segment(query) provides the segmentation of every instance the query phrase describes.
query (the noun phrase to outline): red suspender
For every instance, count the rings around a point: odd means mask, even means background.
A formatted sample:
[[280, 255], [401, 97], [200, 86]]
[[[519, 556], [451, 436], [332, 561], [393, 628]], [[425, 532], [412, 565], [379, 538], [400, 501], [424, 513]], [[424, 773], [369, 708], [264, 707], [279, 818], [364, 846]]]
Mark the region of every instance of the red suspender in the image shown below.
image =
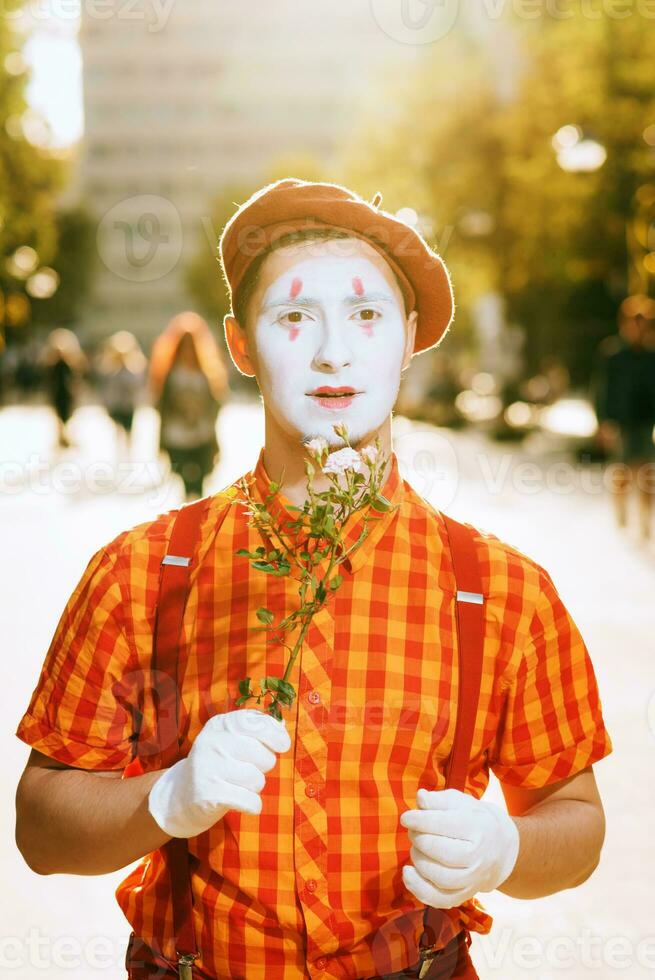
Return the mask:
[[481, 577], [474, 540], [474, 532], [468, 527], [443, 514], [450, 548], [456, 586], [456, 614], [458, 661], [458, 683], [459, 689], [456, 725], [453, 744], [446, 770], [446, 787], [464, 791], [475, 729], [477, 709], [482, 673], [483, 648], [485, 628], [484, 601]]
[[[153, 636], [152, 671], [152, 684], [156, 721], [156, 740], [159, 751], [159, 768], [169, 768], [180, 758], [179, 747], [180, 690], [178, 668], [179, 640], [187, 597], [190, 574], [200, 535], [200, 527], [209, 507], [210, 498], [203, 498], [180, 508], [175, 518], [167, 553], [162, 560]], [[174, 932], [180, 980], [192, 980], [192, 962], [202, 954], [195, 937], [188, 843], [186, 838], [172, 838], [163, 845], [170, 871]], [[231, 506], [227, 502], [211, 530], [218, 531]]]
[[[482, 582], [474, 540], [474, 531], [443, 513], [455, 581], [455, 606], [458, 660], [458, 691], [456, 723], [453, 744], [446, 768], [446, 787], [464, 791], [475, 728], [482, 671], [483, 647], [485, 627]], [[438, 942], [444, 925], [445, 910], [426, 905], [423, 916], [424, 928], [419, 947], [428, 950]], [[431, 958], [421, 958], [422, 964], [418, 977], [424, 976], [430, 967]]]
[[[178, 661], [179, 640], [188, 591], [191, 566], [199, 536], [201, 522], [207, 510], [208, 500], [204, 498], [182, 507], [175, 518], [167, 553], [161, 562], [159, 593], [155, 619], [152, 662], [153, 674], [153, 694], [156, 698], [157, 736], [160, 754], [159, 768], [169, 768], [179, 759], [179, 721], [180, 707]], [[186, 838], [171, 838], [163, 847], [167, 857], [171, 882], [174, 934], [181, 978], [191, 977], [192, 963], [200, 954], [194, 928], [188, 845]]]

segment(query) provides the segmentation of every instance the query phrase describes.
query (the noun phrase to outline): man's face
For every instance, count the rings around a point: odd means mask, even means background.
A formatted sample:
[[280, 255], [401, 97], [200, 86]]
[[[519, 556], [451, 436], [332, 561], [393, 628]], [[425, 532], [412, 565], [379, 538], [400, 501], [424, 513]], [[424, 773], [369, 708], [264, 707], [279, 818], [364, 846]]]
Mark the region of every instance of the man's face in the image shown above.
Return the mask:
[[[374, 248], [362, 240], [312, 240], [287, 246], [270, 254], [263, 263], [257, 286], [249, 302], [247, 350], [266, 408], [285, 432], [301, 441], [322, 435], [334, 450], [344, 444], [331, 428], [338, 422], [345, 422], [353, 447], [373, 433], [388, 419], [398, 394], [402, 371], [409, 363], [413, 349], [417, 312], [405, 317], [403, 298], [390, 266]], [[357, 393], [347, 401], [338, 398], [322, 402], [311, 393], [322, 387], [351, 387]]]

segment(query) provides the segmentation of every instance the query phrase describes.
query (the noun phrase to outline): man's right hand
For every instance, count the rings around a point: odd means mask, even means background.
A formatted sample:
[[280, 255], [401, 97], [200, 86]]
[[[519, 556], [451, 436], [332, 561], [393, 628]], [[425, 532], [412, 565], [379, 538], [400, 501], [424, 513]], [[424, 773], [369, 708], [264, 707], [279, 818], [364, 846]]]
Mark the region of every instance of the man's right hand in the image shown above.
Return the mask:
[[277, 762], [274, 752], [287, 752], [292, 744], [284, 721], [279, 721], [265, 711], [242, 708], [213, 716], [207, 721], [194, 741], [188, 756], [166, 769], [151, 789], [148, 798], [148, 809], [158, 826], [171, 837], [189, 838], [206, 831], [231, 809], [255, 815], [261, 813], [262, 801], [260, 796], [265, 784], [265, 773], [271, 770]]

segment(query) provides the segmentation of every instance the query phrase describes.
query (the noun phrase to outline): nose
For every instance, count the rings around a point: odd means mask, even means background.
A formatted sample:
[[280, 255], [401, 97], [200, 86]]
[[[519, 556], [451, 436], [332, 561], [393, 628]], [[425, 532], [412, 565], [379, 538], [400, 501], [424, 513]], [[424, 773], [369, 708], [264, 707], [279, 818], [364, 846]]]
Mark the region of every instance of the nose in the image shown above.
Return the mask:
[[352, 358], [352, 350], [347, 338], [347, 325], [341, 323], [339, 318], [335, 315], [326, 317], [324, 322], [320, 341], [314, 357], [314, 367], [336, 373], [343, 367], [350, 365]]

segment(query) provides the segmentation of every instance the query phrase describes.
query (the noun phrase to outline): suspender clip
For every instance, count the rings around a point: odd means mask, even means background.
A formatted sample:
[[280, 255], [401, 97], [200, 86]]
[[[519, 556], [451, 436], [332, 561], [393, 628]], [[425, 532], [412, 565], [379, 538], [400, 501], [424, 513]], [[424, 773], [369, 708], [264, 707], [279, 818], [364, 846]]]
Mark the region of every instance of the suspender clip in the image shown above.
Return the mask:
[[180, 954], [178, 960], [178, 969], [180, 980], [193, 980], [192, 966], [198, 954]]
[[458, 590], [456, 594], [457, 601], [479, 604], [483, 604], [484, 598], [483, 594], [475, 592], [470, 592]]

